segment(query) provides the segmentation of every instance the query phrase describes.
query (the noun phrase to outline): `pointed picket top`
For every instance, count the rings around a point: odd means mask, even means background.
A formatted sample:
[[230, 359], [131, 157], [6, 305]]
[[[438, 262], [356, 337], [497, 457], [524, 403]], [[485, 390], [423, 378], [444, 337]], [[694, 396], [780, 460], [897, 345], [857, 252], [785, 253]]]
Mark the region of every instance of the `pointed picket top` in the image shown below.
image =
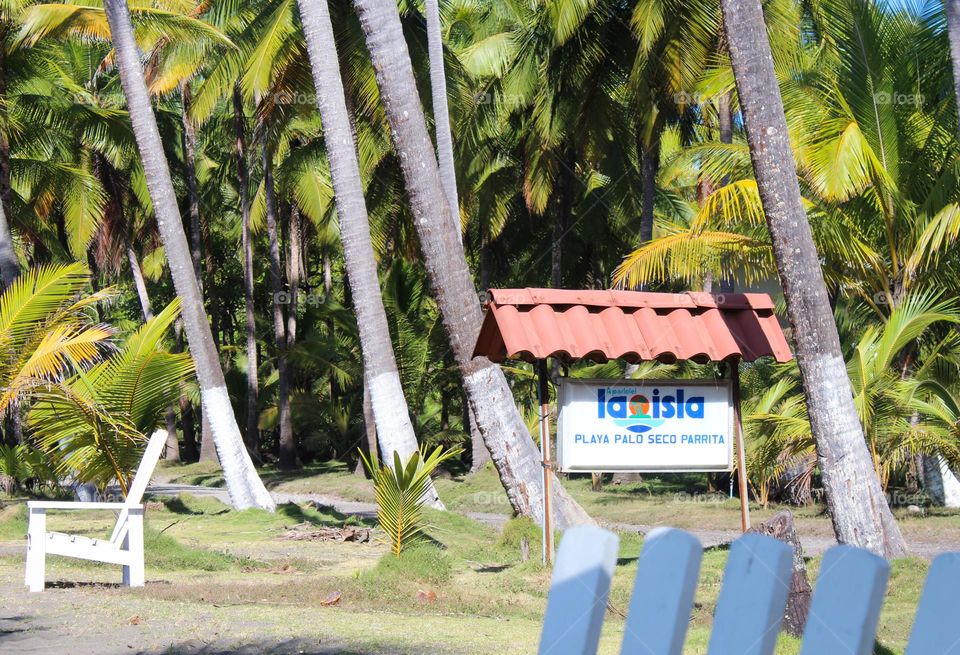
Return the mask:
[[792, 547], [773, 538], [756, 534], [747, 534], [732, 544], [716, 609], [708, 651], [709, 655], [769, 655], [775, 646], [790, 586], [792, 559]]
[[914, 622], [906, 655], [927, 655], [933, 653], [960, 653], [960, 613], [958, 609], [956, 597], [957, 591], [960, 587], [960, 553], [946, 553], [935, 558], [929, 570]]
[[822, 560], [804, 633], [801, 655], [820, 655], [824, 653], [848, 653], [852, 655], [869, 655], [873, 650], [876, 630], [890, 569], [889, 564], [883, 559], [867, 551], [846, 545], [838, 545], [827, 551]]
[[613, 533], [594, 526], [578, 526], [568, 529], [563, 535], [553, 573], [539, 649], [539, 655], [592, 655], [597, 649], [619, 545], [619, 538]]
[[639, 653], [646, 655], [679, 655], [682, 651], [694, 599], [703, 551], [702, 545], [696, 537], [684, 531], [670, 528], [657, 528], [647, 534], [641, 553], [625, 626], [621, 652], [625, 655]]

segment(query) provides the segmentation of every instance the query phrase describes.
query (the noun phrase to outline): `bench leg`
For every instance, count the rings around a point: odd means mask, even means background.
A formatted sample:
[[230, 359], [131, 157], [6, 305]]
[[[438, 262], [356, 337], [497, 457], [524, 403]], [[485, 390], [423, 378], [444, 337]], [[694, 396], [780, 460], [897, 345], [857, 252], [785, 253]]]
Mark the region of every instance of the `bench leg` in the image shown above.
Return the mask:
[[122, 549], [127, 550], [128, 564], [123, 567], [123, 584], [133, 587], [139, 587], [144, 586], [145, 582], [143, 536], [143, 508], [130, 508], [128, 515], [128, 528]]
[[25, 575], [25, 584], [31, 592], [38, 592], [43, 591], [45, 583], [46, 515], [44, 509], [32, 508], [29, 513]]

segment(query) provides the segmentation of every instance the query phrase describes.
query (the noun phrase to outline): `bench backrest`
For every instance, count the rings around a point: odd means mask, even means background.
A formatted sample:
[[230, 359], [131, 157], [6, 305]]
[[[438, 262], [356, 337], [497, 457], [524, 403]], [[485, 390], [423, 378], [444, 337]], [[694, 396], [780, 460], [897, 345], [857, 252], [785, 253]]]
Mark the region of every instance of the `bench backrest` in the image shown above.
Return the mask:
[[[769, 655], [774, 650], [790, 587], [792, 550], [789, 545], [767, 536], [748, 534], [732, 543], [713, 620], [708, 649], [710, 655], [740, 654]], [[691, 614], [703, 548], [694, 535], [665, 527], [648, 533], [640, 556], [636, 578], [625, 623], [621, 654], [681, 655]], [[543, 655], [592, 655], [596, 653], [616, 561], [618, 540], [615, 534], [589, 525], [569, 529], [561, 542], [548, 600], [539, 652]], [[875, 636], [890, 569], [888, 562], [866, 551], [843, 545], [830, 549], [823, 557], [802, 641], [801, 655], [835, 653], [872, 654]], [[957, 618], [955, 595], [960, 586], [960, 552], [937, 556], [931, 565], [915, 619], [906, 655], [946, 653], [960, 645], [960, 622]]]
[[158, 429], [151, 435], [136, 473], [130, 486], [125, 500], [127, 504], [135, 505], [140, 503], [147, 486], [165, 446], [168, 438], [168, 432], [163, 429]]
[[[128, 506], [140, 505], [144, 493], [168, 439], [168, 432], [163, 429], [157, 429], [149, 439], [142, 458], [128, 491], [124, 504]], [[126, 535], [128, 511], [125, 507], [119, 512], [118, 520], [111, 537], [111, 542], [118, 546]]]

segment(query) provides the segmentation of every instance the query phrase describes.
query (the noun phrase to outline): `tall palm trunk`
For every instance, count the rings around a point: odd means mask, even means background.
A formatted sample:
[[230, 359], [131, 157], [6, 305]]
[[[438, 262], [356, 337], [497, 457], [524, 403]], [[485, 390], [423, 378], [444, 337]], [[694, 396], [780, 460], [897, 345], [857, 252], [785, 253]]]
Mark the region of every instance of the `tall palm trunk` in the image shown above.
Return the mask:
[[425, 9], [433, 115], [436, 135], [436, 148], [442, 187], [458, 229], [458, 238], [462, 241], [462, 233], [460, 229], [460, 216], [449, 115], [443, 53], [442, 30], [438, 0], [425, 0]]
[[[12, 283], [20, 275], [20, 266], [15, 253], [9, 221], [11, 206], [10, 169], [9, 164], [9, 142], [5, 131], [0, 131], [0, 279], [0, 288], [4, 288]], [[4, 50], [0, 47], [0, 98], [6, 99], [6, 63]]]
[[2, 288], [8, 286], [20, 275], [20, 267], [15, 252], [12, 239], [12, 235], [7, 217], [6, 211], [3, 206], [5, 203], [0, 202], [0, 277], [2, 277]]
[[[190, 256], [202, 303], [205, 295], [205, 287], [201, 270], [202, 253], [201, 247], [202, 240], [198, 189], [196, 177], [196, 136], [195, 129], [189, 118], [190, 103], [191, 99], [189, 82], [185, 81], [181, 85], [183, 139], [184, 156], [186, 172], [190, 241]], [[209, 419], [205, 412], [201, 412], [201, 438], [200, 461], [213, 461], [217, 459], [217, 450], [214, 442]], [[212, 335], [216, 334], [215, 315]], [[206, 288], [207, 293], [213, 292], [211, 288]], [[211, 283], [207, 287], [212, 287], [212, 280], [207, 280]]]
[[[960, 0], [944, 0], [948, 35], [950, 44], [950, 50], [954, 83], [956, 110], [960, 119]], [[960, 120], [958, 120], [958, 133], [960, 133]]]
[[165, 249], [176, 291], [182, 301], [182, 316], [200, 388], [204, 415], [209, 417], [226, 484], [233, 504], [239, 508], [259, 507], [270, 510], [275, 508], [274, 502], [259, 478], [245, 448], [233, 413], [193, 265], [165, 155], [144, 79], [129, 12], [125, 0], [105, 0], [104, 5], [111, 32], [118, 67], [159, 230]]
[[642, 198], [640, 232], [640, 241], [643, 245], [653, 239], [656, 185], [656, 179], [660, 164], [660, 139], [658, 121], [652, 129], [655, 130], [654, 136], [650, 138], [649, 143], [641, 142], [640, 147]]
[[[542, 471], [539, 453], [518, 411], [502, 371], [485, 358], [471, 358], [482, 317], [481, 310], [462, 248], [457, 239], [457, 228], [442, 190], [439, 173], [416, 88], [412, 67], [396, 4], [374, 0], [354, 0], [377, 76], [395, 148], [399, 156], [425, 262], [469, 400], [479, 427], [512, 505], [517, 512], [542, 521]], [[555, 509], [558, 529], [592, 520], [555, 480]]]
[[[383, 461], [391, 465], [395, 451], [404, 460], [410, 457], [418, 447], [399, 376], [380, 290], [355, 144], [346, 107], [333, 31], [327, 4], [324, 0], [299, 0], [301, 14], [323, 127], [335, 196], [346, 269], [358, 325], [364, 368], [364, 379], [369, 391]], [[443, 507], [435, 491], [431, 490], [431, 503], [438, 507]]]
[[137, 256], [132, 246], [127, 244], [127, 256], [138, 297], [144, 318], [147, 322], [153, 318], [151, 302], [148, 295], [142, 270]]
[[721, 0], [723, 18], [752, 160], [795, 339], [798, 362], [803, 378], [812, 432], [814, 436], [831, 518], [837, 539], [887, 557], [905, 555], [906, 545], [887, 503], [873, 467], [856, 410], [837, 331], [811, 230], [804, 212], [781, 99], [766, 31], [760, 0]]
[[[151, 320], [154, 315], [139, 260], [133, 247], [129, 242], [126, 249], [129, 264], [145, 322]], [[179, 462], [180, 458], [179, 445], [176, 427], [176, 412], [171, 404], [165, 414], [165, 421], [168, 434], [167, 442], [163, 458], [168, 461]]]
[[254, 297], [254, 270], [250, 220], [251, 216], [249, 189], [249, 179], [246, 156], [246, 129], [242, 97], [238, 85], [233, 91], [233, 101], [237, 159], [238, 183], [240, 192], [241, 226], [241, 242], [243, 262], [245, 312], [245, 329], [247, 362], [246, 371], [247, 392], [246, 415], [246, 443], [251, 452], [259, 453], [258, 400], [259, 391], [258, 380], [258, 360], [256, 334]]
[[299, 298], [299, 290], [303, 272], [302, 267], [301, 216], [297, 205], [292, 203], [290, 212], [289, 227], [289, 244], [287, 264], [287, 274], [289, 293], [289, 305], [287, 314], [286, 333], [286, 344], [287, 352], [290, 353], [296, 345], [297, 317]]
[[277, 353], [278, 385], [278, 410], [280, 432], [279, 445], [279, 465], [282, 471], [296, 469], [298, 465], [290, 415], [289, 396], [289, 374], [287, 358], [286, 330], [283, 307], [285, 295], [281, 269], [279, 236], [278, 229], [279, 211], [274, 188], [272, 155], [265, 137], [262, 144], [262, 150], [266, 204], [266, 220], [269, 244], [270, 276], [273, 299], [272, 305], [275, 341]]

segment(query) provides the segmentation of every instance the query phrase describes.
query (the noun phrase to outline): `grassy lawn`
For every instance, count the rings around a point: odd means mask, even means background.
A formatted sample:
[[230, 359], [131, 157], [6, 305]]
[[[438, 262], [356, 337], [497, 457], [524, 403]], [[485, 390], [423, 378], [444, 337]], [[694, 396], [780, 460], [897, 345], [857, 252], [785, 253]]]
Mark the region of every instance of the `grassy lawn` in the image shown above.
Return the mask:
[[[50, 644], [111, 644], [117, 651], [172, 652], [210, 645], [227, 650], [244, 647], [275, 652], [358, 652], [528, 653], [535, 651], [550, 575], [539, 563], [539, 533], [530, 522], [514, 518], [501, 533], [460, 513], [465, 511], [506, 512], [508, 508], [492, 472], [486, 471], [463, 479], [439, 480], [440, 493], [455, 512], [429, 512], [429, 540], [397, 561], [376, 538], [370, 543], [292, 540], [284, 537], [295, 527], [359, 525], [358, 519], [294, 504], [282, 505], [274, 515], [255, 510], [235, 512], [213, 499], [186, 496], [149, 504], [147, 515], [147, 587], [137, 590], [90, 583], [114, 583], [120, 576], [115, 568], [51, 557], [46, 578], [64, 588], [28, 595], [21, 585], [23, 571], [22, 542], [26, 527], [24, 508], [13, 503], [0, 511], [0, 592], [16, 605], [22, 632]], [[672, 489], [650, 483], [609, 488], [601, 494], [590, 492], [588, 481], [572, 480], [567, 486], [594, 514], [611, 521], [736, 528], [738, 520], [736, 505], [726, 503], [686, 502], [681, 513]], [[919, 558], [895, 561], [880, 629], [880, 644], [891, 652], [902, 652], [928, 564]], [[621, 532], [621, 548], [601, 652], [618, 653], [623, 627], [622, 613], [628, 604], [642, 539], [635, 533]], [[365, 481], [343, 467], [325, 467], [295, 478], [267, 473], [270, 486], [276, 491], [322, 493], [361, 500], [370, 498]], [[687, 646], [688, 653], [704, 653], [727, 552], [719, 547], [705, 554]], [[49, 528], [92, 535], [109, 533], [110, 523], [101, 513], [53, 513]], [[199, 480], [216, 483], [214, 472], [196, 465], [165, 470], [168, 477], [179, 482]], [[927, 517], [912, 521], [934, 524], [927, 532], [949, 535], [956, 516]], [[797, 653], [797, 641], [781, 635], [777, 653]], [[521, 562], [520, 540], [529, 540], [532, 561]], [[827, 524], [814, 508], [801, 520]], [[816, 575], [819, 557], [808, 562], [811, 577]]]

